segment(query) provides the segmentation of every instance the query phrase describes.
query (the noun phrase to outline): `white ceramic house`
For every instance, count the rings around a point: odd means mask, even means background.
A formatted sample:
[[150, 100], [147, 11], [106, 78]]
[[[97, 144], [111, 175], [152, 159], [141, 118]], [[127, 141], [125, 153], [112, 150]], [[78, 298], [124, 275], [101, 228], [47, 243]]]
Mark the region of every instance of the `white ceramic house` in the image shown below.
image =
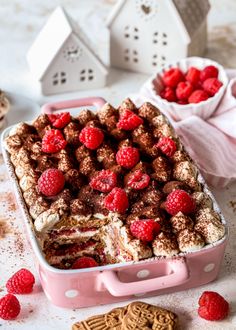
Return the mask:
[[102, 87], [106, 85], [106, 80], [108, 72], [106, 68], [99, 58], [95, 54], [95, 53], [83, 32], [68, 15], [62, 7], [57, 7], [50, 17], [46, 24], [41, 31], [27, 54], [27, 58], [31, 71], [36, 78], [40, 81], [42, 93], [46, 95], [51, 94], [61, 93], [79, 90], [83, 90]]
[[198, 55], [202, 55], [205, 51], [207, 32], [207, 16], [210, 6], [208, 0], [118, 0], [107, 21], [107, 27], [109, 28], [111, 41], [110, 48], [110, 56], [111, 66], [127, 69], [133, 71], [147, 73], [149, 74], [165, 65], [168, 62], [176, 60], [187, 56]]

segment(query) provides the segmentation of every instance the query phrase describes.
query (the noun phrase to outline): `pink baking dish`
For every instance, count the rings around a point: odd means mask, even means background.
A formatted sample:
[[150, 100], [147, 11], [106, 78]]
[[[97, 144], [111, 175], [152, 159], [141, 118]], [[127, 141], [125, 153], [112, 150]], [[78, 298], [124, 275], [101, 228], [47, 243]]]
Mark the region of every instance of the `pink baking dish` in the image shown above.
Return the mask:
[[[214, 244], [208, 245], [199, 251], [185, 254], [183, 253], [171, 258], [151, 258], [143, 261], [122, 263], [85, 269], [65, 270], [56, 269], [48, 264], [42, 253], [34, 232], [31, 219], [26, 205], [23, 199], [16, 175], [8, 153], [4, 147], [4, 140], [10, 133], [14, 127], [8, 127], [2, 134], [1, 139], [3, 156], [7, 166], [10, 175], [13, 181], [17, 199], [22, 212], [29, 240], [36, 256], [38, 273], [45, 294], [52, 303], [58, 306], [68, 308], [77, 308], [118, 302], [142, 296], [147, 297], [184, 290], [194, 287], [200, 286], [214, 280], [218, 274], [224, 254], [226, 244], [228, 235], [227, 230], [225, 236], [220, 240]], [[101, 98], [85, 98], [85, 99], [66, 101], [43, 105], [42, 110], [45, 114], [64, 109], [75, 108], [86, 106], [100, 107], [106, 102]], [[204, 184], [204, 190], [213, 198], [214, 208], [221, 216], [222, 222], [226, 225], [225, 220], [214, 198], [205, 183], [200, 173], [198, 179]]]

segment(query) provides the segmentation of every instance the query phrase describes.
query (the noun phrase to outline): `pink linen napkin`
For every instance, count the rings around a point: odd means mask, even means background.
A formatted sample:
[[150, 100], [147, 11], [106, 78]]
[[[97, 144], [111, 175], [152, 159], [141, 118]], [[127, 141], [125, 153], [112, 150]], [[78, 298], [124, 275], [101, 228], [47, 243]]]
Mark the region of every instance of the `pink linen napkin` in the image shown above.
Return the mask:
[[[223, 97], [216, 110], [211, 117], [205, 120], [197, 116], [191, 116], [183, 120], [176, 122], [163, 111], [168, 117], [192, 158], [195, 160], [207, 182], [213, 186], [218, 187], [224, 187], [236, 178], [236, 70], [228, 70], [227, 73], [230, 80]], [[151, 92], [149, 80], [142, 87], [139, 94], [130, 95], [130, 98], [138, 105], [145, 101], [151, 102], [155, 104], [155, 95]]]

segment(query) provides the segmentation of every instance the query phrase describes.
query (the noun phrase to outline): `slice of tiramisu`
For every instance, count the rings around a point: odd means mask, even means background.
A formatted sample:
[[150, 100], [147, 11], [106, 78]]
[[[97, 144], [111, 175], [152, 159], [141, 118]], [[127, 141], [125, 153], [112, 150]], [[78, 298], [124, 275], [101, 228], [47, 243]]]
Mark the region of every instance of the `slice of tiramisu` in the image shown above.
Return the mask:
[[8, 151], [36, 232], [46, 258], [51, 265], [60, 268], [75, 268], [79, 265], [87, 266], [102, 265], [109, 263], [136, 261], [153, 257], [169, 257], [198, 250], [222, 238], [226, 232], [220, 216], [214, 211], [211, 197], [206, 193], [198, 179], [197, 168], [184, 149], [178, 137], [164, 115], [150, 103], [144, 103], [139, 109], [128, 98], [116, 109], [107, 103], [96, 113], [84, 109], [77, 117], [72, 117], [68, 112], [52, 115], [41, 114], [31, 125], [22, 122], [4, 141]]

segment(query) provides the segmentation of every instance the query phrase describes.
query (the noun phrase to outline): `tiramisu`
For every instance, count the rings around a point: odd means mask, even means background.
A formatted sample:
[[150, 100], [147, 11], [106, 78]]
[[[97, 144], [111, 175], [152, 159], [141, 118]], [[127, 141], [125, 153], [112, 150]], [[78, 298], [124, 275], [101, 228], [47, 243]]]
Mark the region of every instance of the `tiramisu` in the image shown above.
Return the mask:
[[171, 126], [163, 114], [149, 102], [138, 108], [128, 98], [116, 109], [107, 103], [96, 113], [84, 109], [77, 117], [73, 117], [67, 112], [52, 115], [42, 114], [32, 124], [20, 123], [4, 141], [10, 156], [21, 190], [44, 254], [49, 264], [58, 268], [76, 268], [76, 265], [91, 266], [130, 261], [136, 261], [153, 257], [169, 257], [198, 250], [221, 239], [225, 234], [225, 227], [218, 213], [213, 208], [212, 200], [198, 179], [198, 170], [186, 152]]
[[10, 109], [10, 103], [5, 93], [1, 90], [0, 91], [0, 129], [4, 126], [5, 118], [6, 115]]

